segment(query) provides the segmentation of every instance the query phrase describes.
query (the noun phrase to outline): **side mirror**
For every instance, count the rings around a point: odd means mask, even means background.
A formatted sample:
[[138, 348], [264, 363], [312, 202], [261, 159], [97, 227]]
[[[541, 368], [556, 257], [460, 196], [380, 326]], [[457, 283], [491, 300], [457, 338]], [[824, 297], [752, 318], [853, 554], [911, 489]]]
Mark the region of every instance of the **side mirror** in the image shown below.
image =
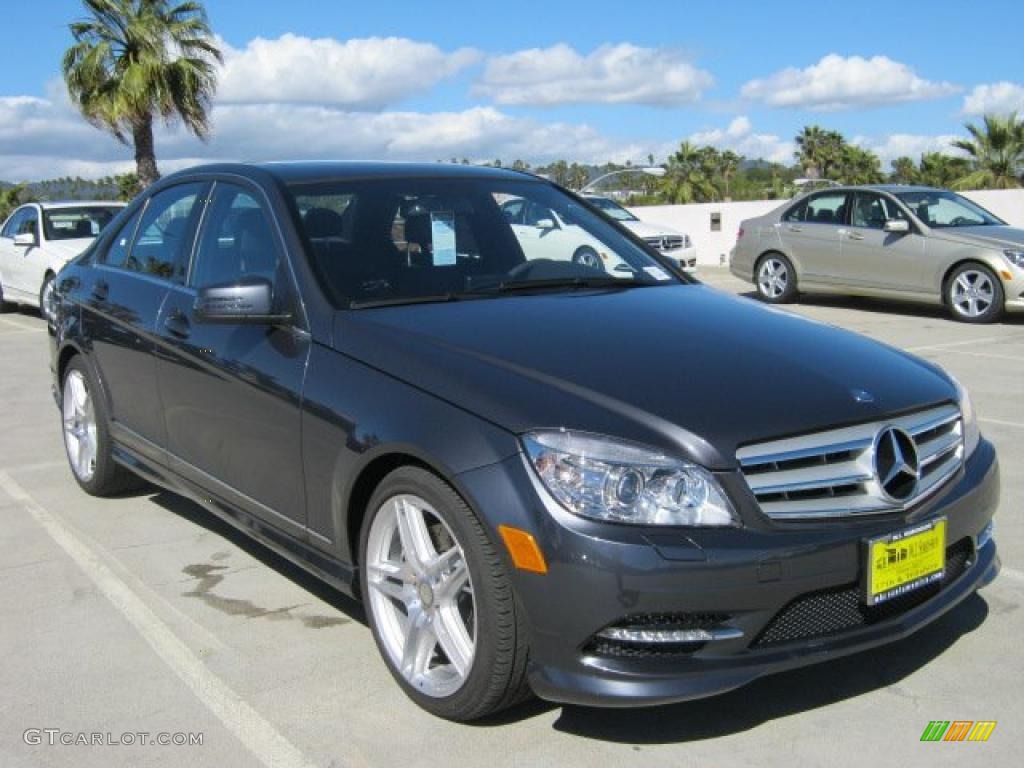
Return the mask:
[[236, 283], [216, 285], [200, 289], [194, 305], [194, 311], [197, 322], [217, 323], [274, 325], [289, 322], [292, 318], [291, 313], [274, 313], [273, 308], [273, 290], [270, 281], [264, 278], [246, 278]]
[[903, 219], [891, 219], [886, 221], [883, 227], [883, 230], [888, 233], [906, 233], [910, 231], [910, 227], [909, 222]]
[[34, 247], [38, 245], [36, 235], [32, 233], [21, 233], [14, 236], [14, 245], [18, 247]]
[[557, 228], [556, 222], [551, 218], [546, 218], [537, 220], [535, 225], [538, 229], [545, 230], [552, 230]]

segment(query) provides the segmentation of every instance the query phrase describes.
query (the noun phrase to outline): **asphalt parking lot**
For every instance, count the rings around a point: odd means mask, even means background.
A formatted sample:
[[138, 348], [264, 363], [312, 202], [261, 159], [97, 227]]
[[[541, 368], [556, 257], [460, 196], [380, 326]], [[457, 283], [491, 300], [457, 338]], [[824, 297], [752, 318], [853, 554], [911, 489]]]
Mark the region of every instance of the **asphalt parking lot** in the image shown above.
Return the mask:
[[[772, 677], [716, 699], [648, 710], [595, 710], [530, 703], [482, 725], [456, 725], [429, 717], [406, 699], [381, 663], [359, 606], [248, 540], [191, 502], [157, 490], [111, 500], [93, 499], [80, 492], [65, 463], [57, 412], [51, 400], [45, 327], [36, 314], [24, 311], [0, 315], [0, 567], [4, 588], [0, 594], [0, 766], [210, 765], [477, 766], [752, 764], [763, 765], [941, 765], [986, 760], [991, 764], [1016, 764], [1014, 742], [1024, 714], [1024, 667], [1016, 643], [1024, 633], [1024, 531], [1019, 514], [1024, 498], [1024, 316], [981, 327], [955, 324], [939, 310], [863, 300], [811, 298], [790, 311], [866, 334], [942, 364], [968, 386], [974, 397], [984, 435], [996, 444], [1003, 469], [1003, 498], [995, 532], [1005, 569], [997, 581], [925, 630], [892, 647]], [[921, 743], [920, 737], [929, 720], [996, 720], [998, 725], [987, 743]], [[123, 742], [130, 733], [135, 744], [49, 745], [47, 732], [25, 743], [28, 729], [104, 735]], [[737, 294], [750, 290], [720, 269], [702, 274], [709, 284]], [[150, 744], [160, 734], [202, 733], [202, 745]]]

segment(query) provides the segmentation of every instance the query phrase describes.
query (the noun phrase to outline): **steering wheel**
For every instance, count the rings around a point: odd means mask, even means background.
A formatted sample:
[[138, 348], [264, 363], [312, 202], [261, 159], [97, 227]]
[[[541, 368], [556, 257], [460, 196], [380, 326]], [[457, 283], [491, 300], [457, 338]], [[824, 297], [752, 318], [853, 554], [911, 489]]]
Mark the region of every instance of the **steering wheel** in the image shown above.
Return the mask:
[[963, 216], [958, 216], [950, 221], [949, 226], [957, 227], [962, 226], [968, 226], [975, 222], [973, 222], [969, 219]]

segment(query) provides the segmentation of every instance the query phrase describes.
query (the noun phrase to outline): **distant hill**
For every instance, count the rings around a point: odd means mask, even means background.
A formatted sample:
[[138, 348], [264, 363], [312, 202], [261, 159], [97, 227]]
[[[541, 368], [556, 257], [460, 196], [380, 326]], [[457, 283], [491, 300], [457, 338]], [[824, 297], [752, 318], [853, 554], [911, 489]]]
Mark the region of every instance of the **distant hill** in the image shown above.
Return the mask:
[[16, 186], [23, 186], [24, 190], [20, 196], [22, 200], [54, 201], [63, 200], [127, 200], [134, 194], [135, 182], [134, 173], [129, 175], [111, 176], [98, 179], [84, 179], [80, 177], [69, 177], [23, 182], [17, 185], [7, 181], [0, 181], [0, 190]]

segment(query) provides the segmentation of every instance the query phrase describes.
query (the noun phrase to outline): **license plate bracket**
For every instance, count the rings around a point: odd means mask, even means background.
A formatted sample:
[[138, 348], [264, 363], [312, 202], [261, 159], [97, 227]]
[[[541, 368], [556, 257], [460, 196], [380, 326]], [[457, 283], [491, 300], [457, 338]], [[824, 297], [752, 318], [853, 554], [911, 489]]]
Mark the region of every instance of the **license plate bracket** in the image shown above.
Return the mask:
[[945, 574], [946, 534], [947, 521], [943, 516], [907, 528], [869, 539], [865, 543], [865, 568], [864, 601], [869, 606], [883, 603], [892, 599], [941, 581]]

